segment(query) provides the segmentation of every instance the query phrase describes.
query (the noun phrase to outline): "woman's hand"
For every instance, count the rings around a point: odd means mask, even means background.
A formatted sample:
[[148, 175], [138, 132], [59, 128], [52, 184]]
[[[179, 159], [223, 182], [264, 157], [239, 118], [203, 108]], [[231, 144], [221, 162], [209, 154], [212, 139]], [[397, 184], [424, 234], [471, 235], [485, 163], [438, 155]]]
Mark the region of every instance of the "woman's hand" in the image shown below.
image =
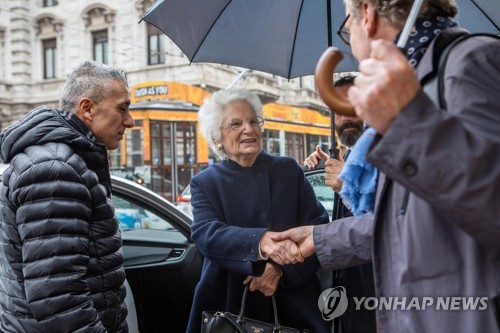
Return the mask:
[[271, 235], [277, 234], [276, 232], [266, 231], [262, 237], [259, 243], [261, 253], [264, 257], [272, 259], [276, 263], [280, 265], [293, 264], [304, 261], [304, 257], [302, 255], [298, 246], [292, 241], [287, 239], [282, 241], [275, 241], [271, 239]]
[[273, 233], [271, 236], [273, 240], [278, 241], [290, 240], [299, 247], [300, 253], [306, 258], [314, 254], [315, 251], [313, 234], [314, 226], [310, 225], [296, 227], [285, 231], [277, 233]]
[[248, 276], [247, 277], [244, 282], [245, 285], [250, 283], [249, 288], [250, 291], [259, 291], [268, 297], [274, 294], [279, 284], [282, 274], [280, 267], [276, 264], [271, 262], [267, 262], [264, 272], [260, 277]]

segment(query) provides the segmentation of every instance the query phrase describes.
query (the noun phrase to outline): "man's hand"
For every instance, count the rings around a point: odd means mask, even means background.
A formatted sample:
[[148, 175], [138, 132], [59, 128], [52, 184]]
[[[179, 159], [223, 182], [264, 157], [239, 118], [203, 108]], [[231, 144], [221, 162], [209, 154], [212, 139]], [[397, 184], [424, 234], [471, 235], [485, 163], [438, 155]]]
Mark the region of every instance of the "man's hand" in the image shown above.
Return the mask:
[[260, 277], [248, 276], [247, 277], [244, 282], [245, 285], [250, 282], [249, 289], [251, 291], [259, 290], [263, 294], [268, 297], [273, 295], [278, 287], [282, 274], [280, 267], [274, 263], [268, 262], [266, 265], [264, 272]]
[[342, 187], [342, 181], [338, 177], [342, 169], [344, 162], [331, 158], [326, 161], [325, 166], [325, 184], [331, 187], [335, 192], [339, 193]]
[[297, 245], [293, 241], [289, 240], [284, 240], [278, 242], [271, 239], [272, 235], [277, 233], [268, 231], [267, 230], [262, 237], [259, 244], [262, 255], [271, 259], [279, 265], [294, 264], [298, 262], [303, 262], [304, 258], [301, 253]]
[[272, 235], [271, 239], [275, 241], [282, 241], [289, 240], [294, 242], [298, 247], [303, 257], [306, 258], [314, 254], [313, 231], [314, 226], [303, 226], [294, 228]]
[[361, 61], [359, 67], [360, 74], [356, 78], [352, 87], [348, 91], [348, 96], [355, 109], [357, 115], [380, 134], [385, 134], [404, 107], [406, 107], [415, 96], [420, 89], [420, 85], [414, 69], [409, 64], [407, 59], [397, 47], [392, 42], [381, 40], [374, 40], [371, 44], [371, 51], [370, 58]]
[[328, 154], [322, 151], [320, 145], [316, 145], [316, 150], [312, 153], [305, 159], [303, 164], [308, 168], [311, 169], [315, 169], [318, 164], [320, 160], [326, 160], [330, 157], [329, 156]]

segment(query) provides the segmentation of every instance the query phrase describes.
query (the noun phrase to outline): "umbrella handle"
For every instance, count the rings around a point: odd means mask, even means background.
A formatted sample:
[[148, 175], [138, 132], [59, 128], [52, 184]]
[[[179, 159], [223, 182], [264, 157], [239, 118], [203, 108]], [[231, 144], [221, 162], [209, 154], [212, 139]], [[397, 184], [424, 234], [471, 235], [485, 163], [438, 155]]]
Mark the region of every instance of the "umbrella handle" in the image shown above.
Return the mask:
[[315, 82], [318, 93], [326, 105], [334, 112], [342, 115], [351, 116], [356, 116], [354, 108], [347, 98], [334, 89], [333, 78], [333, 74], [338, 63], [342, 60], [343, 56], [342, 52], [333, 47], [328, 47], [323, 53], [318, 62], [315, 71]]

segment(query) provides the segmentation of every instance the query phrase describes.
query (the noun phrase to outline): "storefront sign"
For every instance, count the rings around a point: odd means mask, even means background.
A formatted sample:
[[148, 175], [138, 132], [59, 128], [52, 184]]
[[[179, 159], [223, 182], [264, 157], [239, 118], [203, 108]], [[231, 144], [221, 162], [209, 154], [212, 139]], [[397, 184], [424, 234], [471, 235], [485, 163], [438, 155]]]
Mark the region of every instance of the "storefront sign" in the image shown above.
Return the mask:
[[148, 86], [137, 88], [134, 92], [134, 97], [137, 98], [148, 96], [154, 97], [160, 95], [167, 95], [168, 93], [168, 85], [162, 85], [158, 86]]
[[150, 81], [146, 82], [143, 82], [131, 88], [131, 100], [132, 104], [142, 101], [152, 102], [165, 101], [181, 101], [191, 103], [195, 105], [201, 105], [206, 97], [210, 95], [208, 92], [198, 87], [177, 82], [159, 81]]

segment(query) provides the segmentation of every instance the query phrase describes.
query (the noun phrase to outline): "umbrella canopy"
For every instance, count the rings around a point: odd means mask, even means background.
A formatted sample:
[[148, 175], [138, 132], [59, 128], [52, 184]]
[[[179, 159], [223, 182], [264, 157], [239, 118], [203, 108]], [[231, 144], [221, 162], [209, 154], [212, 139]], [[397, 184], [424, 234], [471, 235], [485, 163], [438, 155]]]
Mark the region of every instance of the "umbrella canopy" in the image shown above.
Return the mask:
[[357, 63], [351, 55], [350, 47], [344, 44], [335, 32], [345, 17], [343, 1], [337, 0], [260, 0], [158, 0], [142, 18], [160, 29], [181, 49], [191, 62], [208, 62], [232, 65], [261, 71], [287, 78], [291, 78], [314, 74], [315, 66], [323, 51], [329, 46], [336, 46], [347, 55], [338, 67], [338, 71], [357, 71]]
[[[357, 63], [351, 54], [350, 47], [344, 44], [335, 32], [345, 16], [345, 8], [342, 0], [162, 0], [158, 0], [146, 13], [142, 19], [156, 26], [170, 38], [186, 55], [191, 62], [208, 62], [232, 65], [265, 72], [288, 78], [292, 78], [314, 74], [315, 67], [323, 51], [329, 46], [335, 46], [346, 55], [335, 70], [339, 72], [357, 71]], [[498, 0], [457, 0], [460, 10], [458, 20], [461, 26], [473, 32], [483, 32], [500, 33], [500, 8]]]
[[472, 32], [486, 32], [496, 34], [500, 34], [500, 0], [456, 0], [459, 7], [459, 13], [457, 20], [462, 27]]

